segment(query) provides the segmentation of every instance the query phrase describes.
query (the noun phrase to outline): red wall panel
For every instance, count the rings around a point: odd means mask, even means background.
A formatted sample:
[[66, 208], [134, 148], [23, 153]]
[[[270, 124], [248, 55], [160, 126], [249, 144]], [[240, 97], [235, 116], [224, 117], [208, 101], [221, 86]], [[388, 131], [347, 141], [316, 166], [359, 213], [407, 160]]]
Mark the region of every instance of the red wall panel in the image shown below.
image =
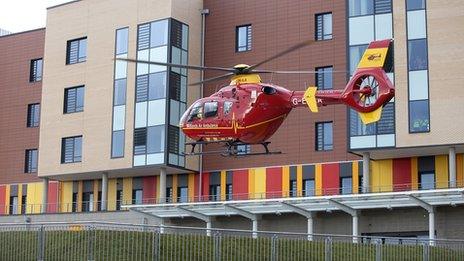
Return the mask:
[[276, 167], [272, 168], [267, 168], [266, 171], [266, 198], [274, 198], [281, 197], [282, 195], [282, 167]]
[[155, 203], [156, 187], [156, 177], [154, 176], [150, 176], [152, 177], [143, 177], [143, 200], [142, 202], [147, 204], [151, 204]]
[[6, 212], [6, 203], [5, 205], [6, 199], [6, 186], [2, 185], [0, 187], [0, 214], [5, 214]]
[[411, 159], [409, 158], [400, 158], [398, 159], [393, 159], [393, 190], [396, 191], [401, 191], [410, 190], [411, 188]]
[[59, 183], [57, 182], [49, 182], [48, 189], [48, 199], [47, 212], [50, 213], [56, 213], [58, 210], [58, 193]]
[[209, 197], [209, 189], [210, 183], [209, 181], [210, 177], [209, 173], [203, 173], [202, 178], [202, 201], [208, 201]]
[[234, 200], [244, 199], [248, 199], [248, 170], [246, 169], [244, 170], [237, 170], [233, 171], [232, 186]]
[[332, 163], [330, 164], [322, 164], [322, 182], [323, 194], [328, 195], [338, 195], [339, 193], [340, 183], [339, 172], [340, 167], [338, 163]]

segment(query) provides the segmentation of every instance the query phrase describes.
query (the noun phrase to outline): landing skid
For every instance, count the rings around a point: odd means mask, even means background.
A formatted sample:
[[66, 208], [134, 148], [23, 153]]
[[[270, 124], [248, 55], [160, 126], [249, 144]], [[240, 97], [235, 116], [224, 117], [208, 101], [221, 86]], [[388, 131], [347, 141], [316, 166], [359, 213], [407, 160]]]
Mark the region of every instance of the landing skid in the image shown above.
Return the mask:
[[[238, 141], [199, 141], [197, 142], [186, 143], [186, 145], [190, 145], [191, 149], [190, 153], [186, 153], [183, 155], [187, 156], [206, 155], [211, 155], [218, 154], [224, 157], [245, 157], [249, 156], [268, 155], [273, 155], [282, 154], [282, 151], [270, 151], [268, 147], [271, 142], [264, 142], [255, 144], [251, 144], [245, 143]], [[226, 149], [224, 150], [211, 151], [199, 152], [195, 152], [196, 145], [207, 145], [210, 144], [223, 144]], [[244, 152], [237, 149], [237, 146], [241, 145], [262, 145], [264, 149], [264, 152], [260, 152], [252, 153]]]

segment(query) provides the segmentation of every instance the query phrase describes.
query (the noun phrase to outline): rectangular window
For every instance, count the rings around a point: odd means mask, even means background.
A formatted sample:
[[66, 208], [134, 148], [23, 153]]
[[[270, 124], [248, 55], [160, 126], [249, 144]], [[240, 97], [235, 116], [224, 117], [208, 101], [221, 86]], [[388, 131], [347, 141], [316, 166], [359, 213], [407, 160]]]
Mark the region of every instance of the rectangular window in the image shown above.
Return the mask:
[[435, 173], [433, 172], [423, 172], [419, 174], [420, 190], [426, 190], [435, 189]]
[[236, 148], [235, 146], [237, 153], [237, 155], [245, 155], [251, 153], [251, 145], [247, 144], [242, 144], [244, 145], [236, 145]]
[[116, 197], [116, 210], [121, 210], [123, 191], [121, 190], [117, 190]]
[[372, 0], [349, 0], [349, 16], [351, 17], [356, 16], [360, 16], [373, 14], [374, 10], [374, 1]]
[[66, 64], [72, 64], [84, 62], [87, 58], [87, 37], [83, 37], [85, 38], [81, 38], [73, 40], [68, 41], [66, 49]]
[[118, 29], [116, 32], [116, 50], [115, 55], [124, 54], [128, 52], [128, 28], [121, 28], [123, 29]]
[[30, 65], [30, 76], [29, 81], [32, 82], [37, 82], [42, 80], [43, 59], [41, 58], [37, 59], [31, 60]]
[[332, 150], [333, 148], [333, 132], [332, 127], [333, 129], [333, 123], [331, 122], [319, 122], [321, 123], [316, 123], [316, 150], [319, 151], [323, 151]]
[[21, 214], [25, 214], [27, 211], [27, 195], [22, 195], [21, 200]]
[[93, 192], [86, 192], [82, 194], [82, 210], [83, 212], [87, 212], [94, 211], [94, 196]]
[[410, 101], [409, 104], [409, 128], [411, 133], [424, 132], [429, 132], [430, 130], [430, 121], [429, 108], [429, 104], [428, 100], [420, 100], [416, 101]]
[[220, 196], [221, 190], [220, 185], [210, 185], [209, 191], [210, 193], [210, 200], [214, 201], [218, 201], [220, 200]]
[[147, 128], [138, 128], [134, 130], [134, 155], [146, 154], [147, 136]]
[[73, 64], [77, 63], [84, 62], [86, 61], [87, 45], [87, 37], [83, 37], [85, 38], [82, 38], [71, 40], [67, 42], [67, 47], [66, 64]]
[[132, 191], [132, 204], [137, 204], [135, 205], [143, 204], [143, 190], [141, 189], [136, 189]]
[[333, 68], [332, 66], [328, 66], [326, 67], [320, 67], [316, 68], [315, 81], [315, 83], [319, 90], [333, 89], [333, 80], [332, 74]]
[[316, 19], [315, 17], [316, 23], [315, 34], [315, 38], [317, 41], [322, 40], [328, 40], [332, 39], [332, 13], [327, 13], [323, 14], [316, 14]]
[[428, 68], [427, 49], [427, 44], [426, 39], [419, 39], [417, 40], [409, 40], [408, 43], [408, 53], [409, 71], [421, 70], [425, 70]]
[[79, 112], [83, 111], [84, 105], [84, 86], [77, 86], [79, 87], [74, 87], [65, 89], [64, 100], [64, 113], [72, 113]]
[[27, 127], [29, 128], [33, 127], [37, 127], [39, 126], [40, 118], [40, 104], [30, 104], [28, 105], [27, 114]]
[[187, 203], [189, 201], [188, 194], [188, 187], [178, 187], [177, 190], [178, 199], [177, 202], [180, 203]]
[[171, 187], [167, 187], [166, 190], [166, 202], [169, 203], [173, 202], [173, 188]]
[[24, 172], [27, 173], [35, 173], [37, 172], [38, 158], [38, 150], [36, 149], [29, 149], [25, 151], [25, 168]]
[[62, 139], [61, 164], [67, 163], [71, 163], [80, 162], [82, 161], [82, 136], [77, 136], [75, 137], [67, 137]]
[[307, 180], [303, 180], [304, 190], [304, 196], [314, 196], [315, 194], [315, 183], [314, 179], [305, 179]]
[[77, 212], [78, 197], [78, 193], [76, 192], [75, 191], [72, 195], [72, 212]]
[[113, 131], [112, 136], [113, 134], [112, 141], [112, 158], [123, 157], [124, 155], [124, 140], [125, 131], [123, 130], [119, 130], [121, 131]]
[[425, 9], [425, 0], [407, 0], [406, 3], [406, 5], [407, 11], [418, 10]]
[[237, 26], [236, 29], [236, 52], [240, 52], [247, 51], [251, 50], [252, 36], [252, 26], [250, 25], [245, 25], [241, 26]]
[[227, 184], [226, 187], [226, 200], [233, 200], [233, 188], [232, 184]]
[[19, 202], [18, 201], [18, 197], [16, 196], [10, 196], [9, 207], [9, 213], [13, 215], [19, 214], [18, 213], [18, 206]]
[[341, 190], [341, 194], [352, 194], [352, 177], [342, 177], [340, 178]]
[[297, 197], [297, 181], [295, 180], [291, 180], [290, 183], [290, 197]]

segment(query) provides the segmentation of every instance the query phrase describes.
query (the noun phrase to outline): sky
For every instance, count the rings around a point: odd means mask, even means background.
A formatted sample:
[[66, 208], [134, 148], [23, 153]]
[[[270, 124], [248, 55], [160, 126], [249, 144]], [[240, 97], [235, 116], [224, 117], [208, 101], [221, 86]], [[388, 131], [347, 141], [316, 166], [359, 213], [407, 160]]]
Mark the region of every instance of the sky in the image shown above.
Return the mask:
[[52, 6], [71, 1], [69, 0], [0, 0], [0, 28], [14, 33], [29, 30], [45, 27], [46, 19], [46, 8]]

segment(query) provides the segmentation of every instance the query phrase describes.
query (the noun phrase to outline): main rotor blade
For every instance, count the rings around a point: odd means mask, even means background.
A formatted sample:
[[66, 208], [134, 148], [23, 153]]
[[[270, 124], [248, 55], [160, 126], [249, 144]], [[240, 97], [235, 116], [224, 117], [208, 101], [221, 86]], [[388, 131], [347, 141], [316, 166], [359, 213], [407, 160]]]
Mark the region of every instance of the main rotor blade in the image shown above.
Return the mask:
[[347, 71], [320, 71], [322, 72], [314, 71], [282, 71], [264, 70], [254, 70], [251, 72], [256, 73], [261, 73], [265, 74], [269, 73], [278, 74], [315, 74], [320, 73], [318, 74], [333, 73], [347, 73]]
[[226, 78], [228, 78], [234, 75], [234, 73], [226, 73], [228, 74], [224, 74], [216, 77], [206, 79], [202, 81], [197, 82], [189, 84], [189, 86], [191, 86], [203, 84], [205, 83], [214, 81], [219, 80]]
[[181, 68], [187, 69], [198, 70], [202, 71], [205, 70], [212, 70], [230, 72], [235, 72], [235, 69], [231, 68], [213, 67], [200, 66], [192, 65], [185, 65], [170, 63], [159, 62], [153, 61], [140, 60], [127, 58], [116, 58], [116, 60], [119, 60], [129, 62], [140, 63], [154, 65], [165, 66]]
[[306, 40], [291, 47], [266, 59], [258, 63], [253, 65], [248, 68], [246, 68], [250, 71], [268, 62], [278, 58], [289, 53], [294, 51], [311, 44], [314, 43], [314, 40]]

